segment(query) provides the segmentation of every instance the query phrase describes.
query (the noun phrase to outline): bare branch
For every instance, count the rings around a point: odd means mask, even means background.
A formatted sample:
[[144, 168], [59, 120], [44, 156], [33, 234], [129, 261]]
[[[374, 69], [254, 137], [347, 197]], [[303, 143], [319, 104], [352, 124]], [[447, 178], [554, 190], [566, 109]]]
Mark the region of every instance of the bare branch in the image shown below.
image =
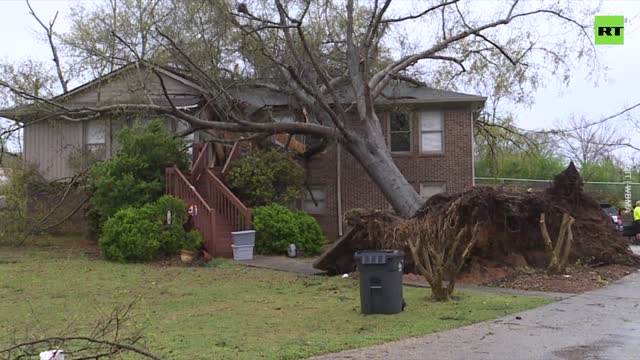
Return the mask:
[[61, 86], [64, 93], [68, 92], [68, 80], [64, 77], [58, 51], [53, 39], [54, 35], [53, 28], [58, 15], [57, 11], [53, 19], [49, 22], [48, 26], [37, 16], [30, 3], [29, 0], [25, 0], [28, 7], [30, 11], [30, 13], [41, 26], [45, 31], [53, 58], [53, 61], [56, 67], [57, 75]]
[[391, 23], [402, 22], [408, 20], [416, 19], [424, 16], [432, 11], [436, 10], [440, 8], [444, 8], [448, 6], [456, 3], [461, 0], [451, 0], [453, 1], [446, 2], [446, 1], [439, 4], [431, 7], [419, 13], [414, 15], [410, 15], [402, 17], [390, 19], [385, 19], [381, 20], [381, 23]]

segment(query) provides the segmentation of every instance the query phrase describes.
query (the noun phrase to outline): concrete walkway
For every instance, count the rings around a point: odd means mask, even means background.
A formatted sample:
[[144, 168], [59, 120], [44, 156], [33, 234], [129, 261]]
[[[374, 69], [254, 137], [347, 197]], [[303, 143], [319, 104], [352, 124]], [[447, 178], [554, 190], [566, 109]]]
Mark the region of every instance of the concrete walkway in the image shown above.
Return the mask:
[[[257, 255], [253, 260], [240, 262], [248, 266], [270, 269], [273, 270], [297, 273], [305, 275], [322, 275], [325, 273], [312, 267], [312, 263], [281, 256], [263, 256]], [[497, 294], [504, 294], [522, 296], [543, 297], [558, 300], [565, 299], [576, 294], [533, 291], [528, 291], [512, 289], [491, 287], [462, 284], [458, 283], [455, 288], [458, 290]], [[402, 283], [406, 286], [419, 287], [429, 287], [423, 282], [406, 280]]]
[[314, 268], [311, 263], [307, 263], [303, 261], [279, 256], [262, 256], [258, 255], [252, 260], [240, 262], [249, 266], [281, 271], [291, 272], [306, 275], [321, 275], [323, 272]]
[[595, 359], [640, 359], [640, 273], [636, 272], [607, 287], [571, 297], [545, 306], [496, 320], [429, 335], [313, 358], [317, 360], [370, 359], [445, 359], [458, 360], [533, 359], [553, 360], [558, 359], [570, 360]]

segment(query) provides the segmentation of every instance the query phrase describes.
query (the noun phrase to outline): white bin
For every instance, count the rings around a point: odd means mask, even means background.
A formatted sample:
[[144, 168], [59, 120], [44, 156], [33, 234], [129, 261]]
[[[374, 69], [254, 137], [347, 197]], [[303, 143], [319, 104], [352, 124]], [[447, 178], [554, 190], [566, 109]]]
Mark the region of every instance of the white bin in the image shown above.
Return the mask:
[[236, 231], [231, 233], [232, 237], [233, 245], [240, 246], [250, 245], [253, 246], [255, 245], [255, 237], [256, 233], [255, 230], [247, 230], [243, 231]]
[[253, 255], [254, 245], [232, 245], [233, 251], [234, 260], [239, 261], [247, 260], [251, 260], [253, 259]]

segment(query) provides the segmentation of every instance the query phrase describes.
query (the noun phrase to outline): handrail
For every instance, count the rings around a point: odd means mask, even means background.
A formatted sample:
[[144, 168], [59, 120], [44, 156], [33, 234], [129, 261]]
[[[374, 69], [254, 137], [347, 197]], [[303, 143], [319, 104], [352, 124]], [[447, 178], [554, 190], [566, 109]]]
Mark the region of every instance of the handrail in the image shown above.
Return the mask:
[[208, 153], [208, 149], [209, 143], [205, 143], [201, 148], [200, 146], [200, 151], [195, 161], [192, 166], [191, 173], [192, 180], [195, 182], [199, 178], [206, 167], [206, 161]]
[[251, 228], [251, 219], [252, 213], [251, 209], [246, 207], [231, 191], [227, 188], [225, 184], [208, 169], [206, 169], [207, 179], [208, 195], [211, 200], [211, 207], [223, 216], [235, 230], [246, 230]]
[[234, 157], [236, 152], [239, 145], [239, 141], [235, 141], [233, 146], [222, 169], [222, 174], [226, 173], [227, 169]]
[[[182, 181], [185, 186], [191, 191], [191, 195], [195, 197], [200, 203], [199, 205], [203, 206], [207, 212], [211, 212], [212, 208], [208, 204], [202, 197], [193, 185], [189, 181], [183, 173], [175, 166], [167, 169], [168, 170], [172, 170]], [[173, 189], [169, 185], [168, 188]], [[170, 179], [170, 177], [167, 178]], [[174, 191], [169, 191], [172, 192]]]
[[216, 245], [215, 231], [217, 227], [216, 222], [216, 215], [208, 204], [186, 177], [176, 166], [165, 169], [167, 189], [168, 193], [180, 199], [189, 205], [196, 205], [191, 214], [194, 228], [198, 230], [202, 236], [206, 250], [214, 257], [218, 255], [219, 246]]

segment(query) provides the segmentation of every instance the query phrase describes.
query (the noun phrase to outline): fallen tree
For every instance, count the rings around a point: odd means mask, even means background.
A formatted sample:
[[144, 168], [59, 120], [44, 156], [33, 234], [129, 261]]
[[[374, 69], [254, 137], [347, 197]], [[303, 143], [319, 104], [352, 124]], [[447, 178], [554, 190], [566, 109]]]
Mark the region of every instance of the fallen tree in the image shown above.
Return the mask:
[[[477, 187], [458, 194], [439, 194], [429, 199], [421, 208], [413, 219], [403, 220], [387, 212], [359, 210], [348, 213], [347, 222], [352, 228], [313, 264], [317, 268], [334, 274], [355, 271], [354, 251], [368, 249], [400, 249], [406, 252], [406, 271], [415, 272], [417, 263], [408, 244], [408, 240], [423, 237], [430, 231], [432, 237], [443, 235], [424, 228], [419, 222], [426, 221], [433, 226], [443, 219], [455, 215], [455, 235], [446, 235], [441, 239], [454, 243], [459, 231], [476, 227], [483, 234], [471, 243], [472, 233], [467, 230], [461, 242], [472, 245], [467, 254], [470, 258], [479, 257], [498, 262], [514, 254], [523, 256], [529, 266], [536, 268], [546, 268], [554, 272], [562, 272], [568, 263], [579, 261], [584, 264], [599, 265], [609, 264], [640, 265], [640, 258], [632, 253], [627, 242], [612, 225], [610, 220], [601, 210], [599, 204], [583, 191], [583, 180], [574, 165], [570, 164], [564, 171], [555, 177], [552, 185], [542, 193], [513, 193], [489, 187]], [[456, 262], [464, 261], [463, 252], [466, 246], [455, 246]], [[541, 214], [544, 214], [544, 226], [547, 232], [545, 237], [541, 228]], [[408, 226], [414, 226], [414, 233], [401, 232]], [[559, 235], [552, 240], [549, 233]], [[557, 250], [549, 252], [549, 244]], [[456, 274], [449, 271], [449, 279]], [[423, 261], [424, 255], [420, 253], [419, 260]]]

